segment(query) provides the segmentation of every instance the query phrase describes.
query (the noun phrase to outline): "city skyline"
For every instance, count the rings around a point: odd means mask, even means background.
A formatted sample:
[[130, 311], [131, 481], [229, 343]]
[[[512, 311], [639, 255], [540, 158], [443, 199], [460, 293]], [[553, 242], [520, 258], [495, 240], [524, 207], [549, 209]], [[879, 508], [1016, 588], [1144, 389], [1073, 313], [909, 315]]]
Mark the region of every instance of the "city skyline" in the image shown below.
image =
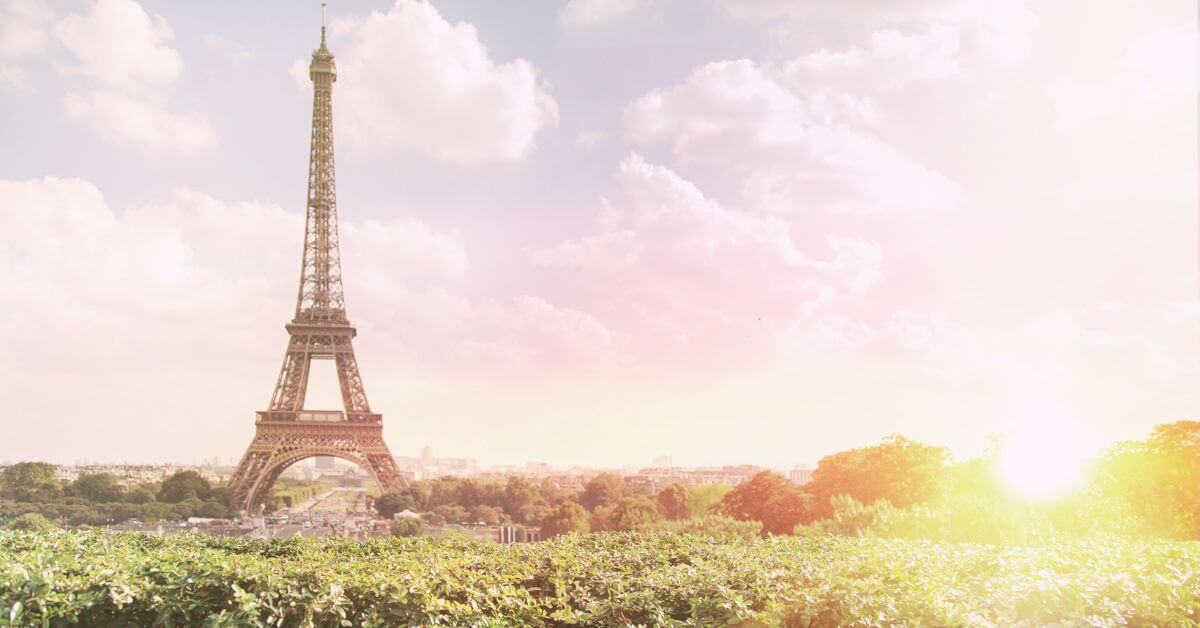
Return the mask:
[[[748, 463], [783, 469], [897, 433], [971, 456], [998, 434], [1029, 447], [1049, 439], [1081, 458], [1118, 439], [1144, 438], [1153, 424], [1194, 416], [1200, 400], [1200, 277], [1197, 272], [1196, 21], [1194, 7], [1127, 8], [1084, 20], [1068, 7], [968, 0], [909, 2], [891, 8], [805, 9], [767, 0], [517, 3], [510, 11], [483, 3], [349, 0], [332, 5], [330, 39], [341, 72], [335, 106], [348, 311], [366, 340], [357, 348], [391, 451], [402, 455], [427, 445], [492, 465], [510, 459], [614, 468], [670, 453], [680, 467]], [[0, 356], [7, 419], [0, 460], [183, 459], [237, 456], [276, 371], [301, 248], [308, 107], [306, 60], [316, 41], [320, 3], [182, 6], [152, 1], [49, 2], [9, 0], [0, 15], [20, 28], [0, 29], [0, 99], [23, 124], [2, 131], [9, 150], [0, 155], [0, 256], [14, 278], [0, 323], [13, 344]], [[340, 408], [334, 370], [316, 368], [308, 409]]]

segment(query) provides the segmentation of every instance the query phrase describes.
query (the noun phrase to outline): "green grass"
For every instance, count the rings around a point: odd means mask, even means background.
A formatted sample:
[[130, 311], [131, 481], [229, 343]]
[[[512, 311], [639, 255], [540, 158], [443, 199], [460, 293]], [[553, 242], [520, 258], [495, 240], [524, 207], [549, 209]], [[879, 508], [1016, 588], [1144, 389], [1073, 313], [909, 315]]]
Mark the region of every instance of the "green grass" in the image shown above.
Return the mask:
[[287, 539], [264, 541], [185, 535], [163, 538], [134, 534], [0, 532], [0, 624], [153, 625], [252, 624], [289, 625], [444, 625], [647, 624], [723, 625], [744, 622], [754, 625], [1037, 625], [1058, 622], [1068, 625], [1193, 625], [1200, 621], [1200, 543], [1095, 539], [1035, 547], [1011, 547], [832, 537], [744, 540], [658, 534], [614, 533], [564, 537], [533, 545], [505, 546], [460, 540], [398, 539], [370, 542]]

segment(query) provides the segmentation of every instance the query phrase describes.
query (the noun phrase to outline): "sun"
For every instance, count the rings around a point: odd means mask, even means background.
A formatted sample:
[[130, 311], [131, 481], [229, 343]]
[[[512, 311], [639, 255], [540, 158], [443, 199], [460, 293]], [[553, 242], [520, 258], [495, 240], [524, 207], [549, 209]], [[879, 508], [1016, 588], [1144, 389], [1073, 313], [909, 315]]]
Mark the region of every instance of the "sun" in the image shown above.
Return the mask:
[[1062, 496], [1080, 485], [1084, 479], [1083, 469], [1086, 456], [1084, 450], [1068, 438], [1058, 438], [1052, 429], [1038, 436], [1011, 440], [997, 461], [997, 471], [1006, 486], [1014, 492], [1031, 499], [1044, 500]]
[[1028, 499], [1047, 500], [1062, 496], [1081, 486], [1085, 478], [1085, 466], [1093, 452], [1084, 429], [1056, 404], [1039, 395], [1026, 396], [1018, 402], [1019, 411], [1011, 427], [1004, 435], [1004, 447], [996, 462], [995, 471], [1009, 490]]

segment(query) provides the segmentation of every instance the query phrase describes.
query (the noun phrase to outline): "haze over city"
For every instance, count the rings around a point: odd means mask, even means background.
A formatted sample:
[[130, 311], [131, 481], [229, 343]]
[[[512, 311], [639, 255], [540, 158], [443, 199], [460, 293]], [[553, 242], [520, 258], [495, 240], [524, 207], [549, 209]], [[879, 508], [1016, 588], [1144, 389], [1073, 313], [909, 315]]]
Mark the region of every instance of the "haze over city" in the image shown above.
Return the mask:
[[[643, 465], [664, 454], [680, 465], [753, 464], [783, 468], [898, 433], [972, 456], [999, 433], [1037, 456], [1037, 442], [1053, 441], [1067, 459], [1194, 414], [1200, 400], [1200, 278], [1197, 272], [1196, 9], [1185, 3], [1115, 6], [1103, 12], [1016, 0], [919, 0], [820, 7], [773, 0], [504, 2], [333, 1], [328, 39], [340, 72], [334, 105], [346, 302], [363, 377], [393, 454], [414, 457], [422, 446], [489, 465], [542, 461], [558, 467]], [[8, 270], [0, 311], [3, 424], [0, 460], [189, 461], [240, 456], [276, 379], [295, 302], [302, 241], [312, 95], [307, 63], [321, 24], [317, 2], [0, 1], [0, 102], [10, 121], [0, 134], [0, 259]], [[332, 364], [316, 362], [307, 408], [340, 408]]]

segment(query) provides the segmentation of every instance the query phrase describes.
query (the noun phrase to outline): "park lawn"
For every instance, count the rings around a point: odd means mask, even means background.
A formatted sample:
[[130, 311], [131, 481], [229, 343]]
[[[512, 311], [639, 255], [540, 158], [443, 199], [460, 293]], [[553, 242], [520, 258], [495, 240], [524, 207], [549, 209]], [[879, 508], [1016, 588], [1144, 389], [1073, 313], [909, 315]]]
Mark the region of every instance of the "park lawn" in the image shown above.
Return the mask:
[[304, 625], [745, 625], [1047, 625], [1200, 625], [1200, 542], [1092, 538], [1038, 546], [1005, 547], [848, 537], [778, 538], [746, 540], [644, 533], [570, 535], [535, 544], [506, 546], [458, 539], [391, 539], [369, 542], [302, 539], [250, 540], [185, 534], [165, 537], [128, 533], [107, 537], [98, 532], [0, 532], [0, 624], [161, 625], [237, 624]]

